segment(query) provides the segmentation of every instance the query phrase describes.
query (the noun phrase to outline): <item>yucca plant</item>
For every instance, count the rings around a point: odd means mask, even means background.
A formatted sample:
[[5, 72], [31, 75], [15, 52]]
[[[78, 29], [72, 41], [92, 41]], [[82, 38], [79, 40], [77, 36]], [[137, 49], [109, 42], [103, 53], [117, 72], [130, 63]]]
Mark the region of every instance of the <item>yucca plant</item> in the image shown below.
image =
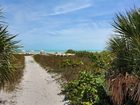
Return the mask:
[[[18, 46], [15, 44], [19, 43], [17, 41], [13, 41], [13, 40], [16, 36], [14, 34], [14, 36], [10, 34], [9, 33], [7, 30], [7, 26], [4, 25], [2, 21], [1, 20], [0, 22], [0, 88], [4, 87], [5, 83], [12, 83], [14, 81], [13, 72], [14, 68], [13, 70], [13, 66], [11, 62], [13, 58], [13, 54], [14, 52]], [[2, 20], [2, 14], [0, 10], [0, 19]]]
[[110, 39], [108, 48], [115, 54], [115, 58], [113, 62], [112, 63], [111, 68], [109, 72], [110, 73], [109, 80], [109, 87], [114, 105], [127, 105], [125, 104], [131, 105], [139, 105], [140, 103], [140, 81], [139, 77], [140, 73], [140, 9], [134, 9], [124, 14], [120, 14], [122, 13], [117, 14], [113, 24], [115, 35], [114, 37]]

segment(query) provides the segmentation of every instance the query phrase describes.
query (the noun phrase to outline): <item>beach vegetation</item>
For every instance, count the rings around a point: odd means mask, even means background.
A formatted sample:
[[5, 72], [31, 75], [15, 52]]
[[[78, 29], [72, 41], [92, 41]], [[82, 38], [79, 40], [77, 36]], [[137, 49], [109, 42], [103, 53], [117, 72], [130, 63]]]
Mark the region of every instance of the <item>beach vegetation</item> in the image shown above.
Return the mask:
[[[62, 78], [63, 78], [67, 81], [73, 80], [77, 78], [79, 72], [82, 71], [91, 71], [96, 73], [97, 72], [106, 72], [107, 68], [108, 69], [111, 62], [113, 56], [112, 55], [109, 51], [97, 52], [88, 52], [82, 51], [87, 54], [84, 54], [84, 56], [80, 56], [76, 54], [73, 56], [64, 56], [48, 55], [50, 56], [44, 55], [39, 55], [41, 54], [34, 55], [34, 59], [44, 68], [48, 70], [50, 72], [60, 73]], [[79, 52], [77, 51], [73, 51], [76, 52], [79, 54]], [[81, 54], [81, 51], [80, 52]]]
[[140, 36], [140, 9], [132, 9], [132, 10], [117, 14], [112, 25], [113, 25], [114, 29], [114, 35], [110, 38], [108, 42], [107, 51], [97, 52], [80, 51], [68, 50], [67, 53], [72, 53], [76, 55], [72, 56], [59, 56], [53, 55], [49, 56], [43, 55], [35, 55], [34, 57], [37, 62], [45, 68], [48, 67], [53, 68], [48, 71], [60, 73], [62, 78], [64, 78], [66, 81], [63, 92], [65, 95], [65, 99], [70, 101], [68, 101], [70, 105], [140, 105], [140, 77], [139, 79], [140, 73]]
[[115, 35], [110, 39], [108, 45], [109, 45], [108, 48], [115, 56], [113, 62], [111, 63], [111, 67], [108, 73], [109, 75], [109, 79], [108, 86], [111, 92], [111, 95], [114, 105], [124, 105], [129, 104], [131, 101], [131, 104], [138, 105], [140, 104], [140, 77], [139, 79], [140, 71], [140, 27], [140, 9], [133, 9], [131, 10], [126, 12], [125, 14], [121, 13], [117, 14], [113, 24], [114, 30]]
[[87, 72], [83, 71], [85, 72], [80, 72], [78, 79], [76, 79], [67, 83], [64, 87], [64, 91], [63, 89], [62, 93], [65, 94], [65, 100], [67, 100], [70, 105], [112, 105], [109, 102], [109, 97], [108, 97], [104, 88], [105, 79], [104, 75], [98, 74], [94, 74], [90, 72]]
[[[19, 64], [18, 61], [14, 61], [14, 57], [15, 58], [18, 56], [14, 56], [15, 51], [16, 53], [17, 48], [19, 48], [18, 41], [15, 41], [15, 39], [16, 35], [14, 35], [10, 34], [8, 30], [8, 26], [5, 24], [6, 23], [2, 21], [3, 16], [2, 15], [2, 10], [0, 10], [0, 87], [1, 89], [6, 87], [4, 86], [8, 84], [13, 84], [16, 79], [18, 75], [16, 74], [18, 67], [14, 65], [17, 64], [15, 63]], [[17, 60], [23, 60], [24, 59], [22, 58], [23, 59], [19, 59]], [[22, 65], [23, 63], [23, 61], [22, 61]]]

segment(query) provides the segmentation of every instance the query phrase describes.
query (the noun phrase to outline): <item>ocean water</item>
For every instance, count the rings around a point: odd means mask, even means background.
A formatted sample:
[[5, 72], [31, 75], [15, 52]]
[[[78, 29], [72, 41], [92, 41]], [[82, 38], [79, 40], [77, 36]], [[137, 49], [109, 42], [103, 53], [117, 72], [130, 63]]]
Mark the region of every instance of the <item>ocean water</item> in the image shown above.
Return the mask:
[[[60, 53], [64, 53], [68, 50], [21, 50], [16, 52], [20, 52], [33, 53], [38, 53], [42, 52], [51, 53], [57, 53], [55, 52]], [[74, 50], [77, 51], [82, 51], [95, 52], [100, 52], [102, 50]]]
[[55, 52], [60, 53], [64, 53], [68, 50], [32, 50], [37, 53], [38, 53], [42, 51], [42, 52], [51, 53], [57, 53]]

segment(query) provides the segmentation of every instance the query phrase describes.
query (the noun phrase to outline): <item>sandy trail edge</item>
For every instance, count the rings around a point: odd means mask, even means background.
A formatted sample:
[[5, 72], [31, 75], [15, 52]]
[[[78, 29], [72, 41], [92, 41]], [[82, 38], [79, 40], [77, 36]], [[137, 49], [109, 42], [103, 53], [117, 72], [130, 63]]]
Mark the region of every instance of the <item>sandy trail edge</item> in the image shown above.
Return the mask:
[[22, 80], [17, 89], [13, 92], [9, 93], [1, 92], [0, 94], [0, 98], [6, 101], [2, 104], [0, 104], [1, 105], [64, 105], [64, 102], [61, 101], [64, 99], [64, 96], [57, 95], [61, 92], [61, 90], [60, 85], [52, 78], [50, 74], [45, 71], [40, 65], [35, 62], [32, 56], [25, 56], [25, 66], [24, 75]]

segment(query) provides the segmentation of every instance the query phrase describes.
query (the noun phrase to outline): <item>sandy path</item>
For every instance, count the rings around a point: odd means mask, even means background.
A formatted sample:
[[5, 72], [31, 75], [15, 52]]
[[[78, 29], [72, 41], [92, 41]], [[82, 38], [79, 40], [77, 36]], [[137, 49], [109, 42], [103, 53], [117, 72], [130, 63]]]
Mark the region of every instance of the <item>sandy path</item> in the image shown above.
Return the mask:
[[64, 97], [59, 95], [61, 89], [60, 88], [59, 84], [53, 79], [49, 73], [48, 73], [43, 69], [34, 61], [33, 57], [29, 56], [26, 56], [25, 59], [25, 70], [23, 78], [17, 89], [14, 92], [10, 93], [4, 93], [2, 92], [0, 96], [3, 100], [8, 100], [5, 102], [6, 103], [1, 105], [64, 105], [64, 103], [62, 101]]

